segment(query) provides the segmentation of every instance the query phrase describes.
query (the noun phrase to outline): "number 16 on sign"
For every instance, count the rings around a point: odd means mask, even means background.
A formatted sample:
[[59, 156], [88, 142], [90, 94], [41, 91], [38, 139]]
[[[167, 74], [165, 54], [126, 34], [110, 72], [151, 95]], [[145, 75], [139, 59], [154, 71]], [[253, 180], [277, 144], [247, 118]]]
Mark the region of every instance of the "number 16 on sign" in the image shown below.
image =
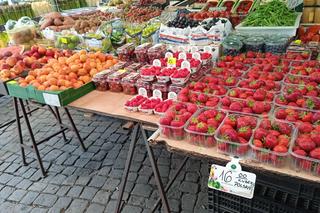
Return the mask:
[[243, 197], [251, 199], [253, 198], [256, 179], [256, 175], [248, 172], [242, 171], [240, 164], [237, 162], [232, 161], [225, 167], [213, 164], [211, 167], [208, 183], [208, 187], [213, 189]]

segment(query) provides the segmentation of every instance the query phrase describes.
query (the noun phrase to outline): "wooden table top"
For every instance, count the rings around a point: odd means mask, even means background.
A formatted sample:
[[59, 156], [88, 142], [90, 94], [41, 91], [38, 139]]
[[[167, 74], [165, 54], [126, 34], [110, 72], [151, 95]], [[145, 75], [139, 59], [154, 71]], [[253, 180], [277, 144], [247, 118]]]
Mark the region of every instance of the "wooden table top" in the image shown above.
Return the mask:
[[[132, 96], [121, 93], [115, 93], [108, 91], [104, 92], [98, 91], [93, 91], [88, 94], [73, 102], [69, 106], [83, 111], [87, 111], [99, 114], [136, 122], [140, 122], [149, 125], [156, 126], [160, 116], [146, 114], [141, 112], [130, 112], [124, 109], [124, 103], [132, 97]], [[178, 141], [165, 138], [159, 135], [159, 131], [157, 131], [150, 140], [153, 143], [164, 143], [169, 151], [174, 151], [192, 155], [195, 156], [215, 159], [219, 161], [229, 161], [231, 157], [217, 152], [217, 147], [209, 148], [205, 148], [190, 144], [185, 141]], [[292, 176], [320, 183], [320, 178], [303, 172], [297, 172], [294, 170], [289, 168], [289, 165], [282, 168], [273, 167], [267, 164], [260, 163], [249, 159], [245, 159], [240, 161], [243, 165], [251, 168], [286, 176]]]

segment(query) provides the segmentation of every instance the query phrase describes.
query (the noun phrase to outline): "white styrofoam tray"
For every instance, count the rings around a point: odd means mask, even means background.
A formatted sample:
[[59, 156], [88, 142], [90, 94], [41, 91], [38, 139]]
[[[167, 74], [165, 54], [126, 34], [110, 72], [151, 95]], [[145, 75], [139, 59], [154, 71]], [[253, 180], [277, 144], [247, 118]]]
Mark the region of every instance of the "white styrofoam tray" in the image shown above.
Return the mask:
[[294, 25], [292, 26], [285, 26], [265, 27], [249, 27], [243, 26], [243, 23], [241, 23], [235, 27], [236, 31], [240, 32], [241, 34], [256, 35], [278, 35], [291, 36], [289, 37], [294, 36], [296, 35], [296, 31], [299, 26], [300, 21], [302, 14], [303, 13], [297, 13], [297, 17]]

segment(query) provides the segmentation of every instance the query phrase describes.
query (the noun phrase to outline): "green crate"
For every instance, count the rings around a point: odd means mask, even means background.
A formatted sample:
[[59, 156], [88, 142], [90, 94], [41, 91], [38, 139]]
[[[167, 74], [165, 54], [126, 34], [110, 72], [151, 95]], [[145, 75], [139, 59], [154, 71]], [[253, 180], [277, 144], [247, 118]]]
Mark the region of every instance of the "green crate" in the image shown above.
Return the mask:
[[34, 101], [40, 103], [56, 106], [65, 106], [77, 99], [94, 90], [95, 88], [94, 84], [92, 82], [88, 83], [77, 89], [75, 89], [71, 88], [63, 91], [43, 91], [37, 90], [32, 86], [24, 87], [20, 87], [16, 81], [11, 81], [7, 83], [9, 94], [9, 95], [20, 98]]

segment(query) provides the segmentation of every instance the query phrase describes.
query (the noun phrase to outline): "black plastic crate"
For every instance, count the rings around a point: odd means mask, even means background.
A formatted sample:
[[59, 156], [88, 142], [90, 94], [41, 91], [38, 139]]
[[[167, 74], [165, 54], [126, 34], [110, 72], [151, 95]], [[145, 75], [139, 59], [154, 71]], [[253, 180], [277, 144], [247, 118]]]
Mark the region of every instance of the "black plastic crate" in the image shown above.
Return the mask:
[[[258, 173], [245, 167], [244, 170], [256, 173], [257, 176], [255, 190], [253, 199], [249, 199], [237, 196], [208, 188], [208, 200], [209, 212], [222, 213], [320, 213], [320, 185], [314, 182], [310, 182], [300, 179], [266, 172], [264, 173]], [[210, 169], [211, 164], [209, 166]]]

